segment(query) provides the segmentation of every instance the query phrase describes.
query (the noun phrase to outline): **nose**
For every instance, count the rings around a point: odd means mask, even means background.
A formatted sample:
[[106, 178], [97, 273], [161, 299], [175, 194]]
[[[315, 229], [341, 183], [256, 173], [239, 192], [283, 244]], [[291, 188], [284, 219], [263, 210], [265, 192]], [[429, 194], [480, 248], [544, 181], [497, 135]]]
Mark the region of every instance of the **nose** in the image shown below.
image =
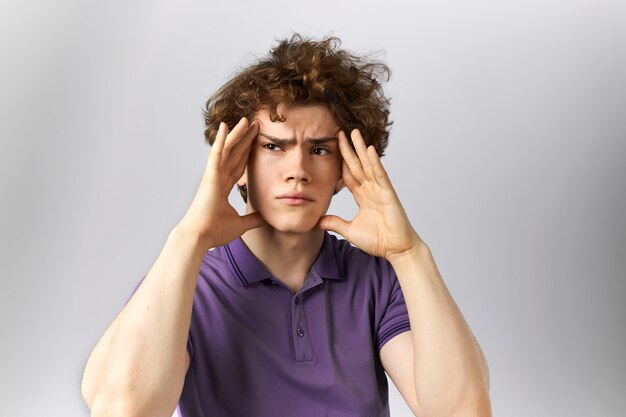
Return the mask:
[[287, 181], [303, 182], [307, 183], [311, 181], [311, 177], [307, 158], [304, 152], [298, 149], [295, 149], [285, 157], [284, 178]]

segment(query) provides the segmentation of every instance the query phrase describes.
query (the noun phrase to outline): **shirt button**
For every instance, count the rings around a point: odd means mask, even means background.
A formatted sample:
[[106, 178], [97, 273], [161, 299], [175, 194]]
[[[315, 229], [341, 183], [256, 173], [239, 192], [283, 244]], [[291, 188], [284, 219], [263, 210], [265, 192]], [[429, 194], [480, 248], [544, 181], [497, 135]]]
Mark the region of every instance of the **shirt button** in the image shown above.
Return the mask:
[[299, 303], [299, 299], [297, 297], [294, 299], [294, 303], [297, 305]]
[[277, 285], [277, 282], [273, 280], [270, 282], [274, 285]]
[[305, 336], [304, 335], [304, 331], [300, 328], [297, 329], [297, 334], [301, 337]]

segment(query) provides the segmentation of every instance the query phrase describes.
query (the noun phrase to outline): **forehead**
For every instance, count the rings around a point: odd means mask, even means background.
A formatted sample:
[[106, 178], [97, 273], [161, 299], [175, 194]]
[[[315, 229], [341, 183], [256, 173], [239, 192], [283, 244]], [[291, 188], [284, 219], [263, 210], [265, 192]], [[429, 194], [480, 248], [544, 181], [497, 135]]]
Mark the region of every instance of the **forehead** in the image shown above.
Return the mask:
[[277, 109], [278, 114], [284, 115], [284, 122], [271, 122], [269, 110], [264, 108], [258, 111], [252, 119], [258, 121], [261, 133], [267, 133], [279, 137], [295, 137], [304, 136], [308, 137], [325, 136], [335, 136], [339, 130], [339, 127], [326, 105], [322, 104], [285, 106], [280, 104]]

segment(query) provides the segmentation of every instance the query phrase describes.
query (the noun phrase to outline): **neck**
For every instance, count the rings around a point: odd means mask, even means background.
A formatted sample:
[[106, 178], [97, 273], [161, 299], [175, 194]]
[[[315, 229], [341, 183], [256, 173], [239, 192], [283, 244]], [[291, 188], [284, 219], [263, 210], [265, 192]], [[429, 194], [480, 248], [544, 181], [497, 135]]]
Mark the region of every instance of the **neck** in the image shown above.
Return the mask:
[[269, 226], [252, 229], [243, 234], [241, 238], [252, 252], [274, 276], [287, 284], [293, 289], [299, 289], [303, 282], [311, 266], [315, 260], [323, 244], [324, 232], [319, 229], [304, 233], [287, 233], [281, 232]]

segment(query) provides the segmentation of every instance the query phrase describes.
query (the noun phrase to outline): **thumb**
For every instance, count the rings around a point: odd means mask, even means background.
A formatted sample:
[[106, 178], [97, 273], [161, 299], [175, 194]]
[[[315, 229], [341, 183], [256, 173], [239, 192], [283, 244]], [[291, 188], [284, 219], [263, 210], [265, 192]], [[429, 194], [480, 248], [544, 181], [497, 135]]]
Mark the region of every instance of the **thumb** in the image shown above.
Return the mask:
[[337, 216], [333, 215], [324, 215], [318, 222], [317, 227], [322, 230], [337, 232], [347, 239], [348, 238], [347, 234], [351, 223]]
[[242, 224], [244, 229], [242, 233], [251, 229], [257, 228], [262, 226], [266, 223], [265, 221], [259, 212], [253, 212], [240, 217]]

